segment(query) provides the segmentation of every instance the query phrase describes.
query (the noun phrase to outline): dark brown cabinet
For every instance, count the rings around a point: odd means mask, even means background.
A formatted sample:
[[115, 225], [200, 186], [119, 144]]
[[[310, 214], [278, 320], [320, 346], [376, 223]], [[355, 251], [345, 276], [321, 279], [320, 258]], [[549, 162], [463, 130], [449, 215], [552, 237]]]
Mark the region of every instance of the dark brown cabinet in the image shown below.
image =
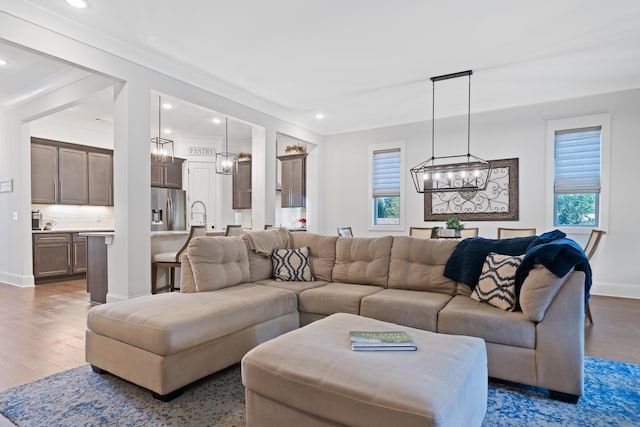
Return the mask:
[[79, 150], [60, 147], [58, 150], [58, 160], [59, 170], [58, 174], [59, 180], [59, 203], [73, 205], [88, 205], [88, 173], [87, 152]]
[[88, 152], [88, 191], [89, 205], [109, 206], [113, 205], [113, 156], [109, 154]]
[[113, 154], [111, 150], [102, 149], [37, 138], [32, 138], [31, 151], [31, 177], [32, 203], [39, 204], [96, 205], [103, 206], [113, 205]]
[[53, 204], [57, 202], [58, 168], [58, 148], [54, 146], [35, 144], [31, 144], [31, 183], [32, 203], [43, 204]]
[[252, 207], [251, 202], [251, 190], [252, 182], [251, 184], [252, 175], [251, 177], [252, 161], [238, 161], [238, 171], [233, 177], [233, 196], [232, 209], [249, 209]]
[[298, 154], [294, 155], [278, 156], [281, 163], [281, 207], [305, 207], [306, 203], [306, 158], [307, 154]]
[[33, 237], [33, 270], [35, 279], [51, 277], [68, 275], [71, 268], [71, 253], [72, 249], [70, 233], [48, 233], [46, 234], [35, 234]]
[[158, 187], [178, 189], [182, 189], [182, 166], [185, 159], [174, 158], [174, 162], [169, 164], [151, 163], [151, 187]]
[[73, 248], [72, 252], [73, 256], [71, 268], [71, 274], [86, 273], [87, 269], [87, 238], [84, 236], [79, 236], [78, 233], [72, 233]]
[[35, 279], [50, 278], [85, 273], [87, 269], [87, 248], [86, 237], [80, 235], [76, 232], [63, 232], [59, 233], [41, 233], [33, 235], [33, 271]]

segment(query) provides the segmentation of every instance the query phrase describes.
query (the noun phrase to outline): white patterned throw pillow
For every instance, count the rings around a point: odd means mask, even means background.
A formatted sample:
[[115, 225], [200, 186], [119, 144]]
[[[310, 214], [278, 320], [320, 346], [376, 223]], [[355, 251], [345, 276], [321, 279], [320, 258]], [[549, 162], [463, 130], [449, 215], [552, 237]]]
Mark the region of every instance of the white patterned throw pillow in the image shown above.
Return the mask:
[[522, 262], [524, 255], [516, 256], [502, 255], [491, 252], [486, 258], [479, 281], [471, 295], [472, 299], [490, 304], [506, 311], [515, 311], [516, 306], [515, 285], [515, 272]]
[[309, 247], [303, 247], [298, 249], [273, 249], [271, 254], [273, 267], [273, 273], [276, 281], [314, 281], [315, 279], [312, 274], [309, 258]]

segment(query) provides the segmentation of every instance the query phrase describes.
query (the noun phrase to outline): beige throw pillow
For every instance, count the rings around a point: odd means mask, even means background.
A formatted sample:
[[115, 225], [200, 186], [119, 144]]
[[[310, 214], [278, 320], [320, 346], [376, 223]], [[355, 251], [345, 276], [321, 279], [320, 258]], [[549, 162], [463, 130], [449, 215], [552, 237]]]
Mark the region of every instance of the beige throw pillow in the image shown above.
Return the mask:
[[519, 298], [522, 311], [526, 319], [531, 321], [540, 322], [543, 318], [549, 306], [555, 297], [566, 278], [570, 272], [564, 277], [560, 278], [556, 277], [553, 273], [540, 264], [536, 264], [530, 271], [523, 283], [520, 292]]

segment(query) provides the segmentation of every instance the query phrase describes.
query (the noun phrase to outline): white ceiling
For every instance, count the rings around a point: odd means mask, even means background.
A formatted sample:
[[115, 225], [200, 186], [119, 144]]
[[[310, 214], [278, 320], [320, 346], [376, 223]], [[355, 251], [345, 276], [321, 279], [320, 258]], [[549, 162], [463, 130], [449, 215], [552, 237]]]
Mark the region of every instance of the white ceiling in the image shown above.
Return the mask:
[[[326, 0], [318, 2], [295, 0], [252, 1], [170, 0], [88, 0], [90, 7], [83, 10], [72, 9], [62, 0], [14, 0], [5, 8], [15, 15], [188, 81], [190, 75], [206, 76], [216, 92], [253, 107], [324, 134], [328, 134], [424, 120], [431, 117], [431, 76], [472, 69], [472, 112], [477, 112], [640, 87], [640, 3], [636, 0], [541, 0], [533, 3], [508, 0], [462, 0], [439, 2], [424, 0]], [[465, 113], [466, 98], [443, 96], [436, 108], [438, 116]], [[316, 121], [315, 112], [324, 112], [325, 120]], [[4, 96], [4, 79], [0, 85], [0, 96]]]

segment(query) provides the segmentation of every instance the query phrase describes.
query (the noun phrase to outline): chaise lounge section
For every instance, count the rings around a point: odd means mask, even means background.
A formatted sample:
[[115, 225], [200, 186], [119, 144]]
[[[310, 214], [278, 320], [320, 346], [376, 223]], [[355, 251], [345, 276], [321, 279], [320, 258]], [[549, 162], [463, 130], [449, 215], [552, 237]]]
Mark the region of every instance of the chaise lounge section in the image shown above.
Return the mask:
[[[482, 338], [487, 345], [488, 376], [549, 389], [554, 398], [576, 402], [583, 391], [585, 273], [573, 270], [560, 279], [538, 264], [522, 284], [521, 301], [523, 310], [510, 312], [470, 298], [470, 288], [444, 276], [444, 268], [459, 242], [401, 236], [387, 236], [376, 238], [345, 238], [309, 233], [289, 233], [284, 230], [246, 232], [242, 237], [200, 237], [193, 240], [182, 260], [181, 293], [153, 295], [95, 307], [89, 311], [87, 327], [87, 360], [98, 370], [105, 370], [151, 390], [159, 397], [169, 398], [183, 386], [241, 360], [247, 352], [261, 343], [335, 313], [349, 313], [432, 332]], [[270, 248], [304, 248], [308, 248], [313, 281], [278, 281], [274, 279]]]

